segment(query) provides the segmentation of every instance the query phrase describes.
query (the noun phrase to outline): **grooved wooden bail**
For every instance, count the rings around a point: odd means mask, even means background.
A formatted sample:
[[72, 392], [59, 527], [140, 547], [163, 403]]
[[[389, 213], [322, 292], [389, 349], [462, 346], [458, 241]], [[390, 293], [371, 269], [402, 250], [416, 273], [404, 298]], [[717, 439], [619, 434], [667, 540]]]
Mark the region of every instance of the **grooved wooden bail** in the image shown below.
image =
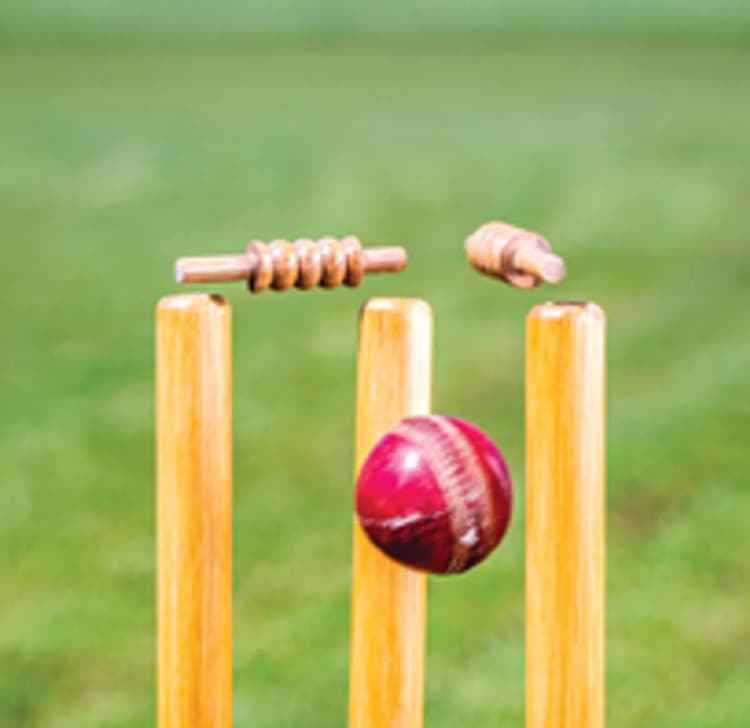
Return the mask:
[[468, 259], [475, 268], [486, 275], [498, 278], [518, 288], [527, 289], [534, 287], [543, 282], [558, 283], [564, 278], [566, 271], [564, 260], [553, 253], [550, 244], [537, 233], [531, 232], [500, 221], [486, 223], [467, 238], [464, 245]]
[[250, 241], [244, 254], [200, 257], [184, 257], [177, 260], [174, 274], [179, 283], [202, 283], [246, 281], [250, 292], [257, 293], [270, 289], [281, 291], [293, 287], [307, 289], [317, 286], [335, 288], [342, 284], [353, 287], [359, 285], [364, 275], [369, 273], [396, 272], [404, 269], [407, 262], [406, 251], [401, 247], [382, 247], [364, 248], [355, 236], [347, 236], [341, 239], [326, 237], [316, 241], [304, 238], [293, 241], [278, 239], [270, 242]]

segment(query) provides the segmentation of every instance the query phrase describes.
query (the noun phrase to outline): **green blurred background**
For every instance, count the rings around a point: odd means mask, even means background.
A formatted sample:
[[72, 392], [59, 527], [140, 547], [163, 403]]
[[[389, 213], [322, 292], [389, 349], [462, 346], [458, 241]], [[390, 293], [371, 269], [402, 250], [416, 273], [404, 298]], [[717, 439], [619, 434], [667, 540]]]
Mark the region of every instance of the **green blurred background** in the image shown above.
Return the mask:
[[[358, 307], [371, 294], [424, 296], [436, 314], [435, 410], [473, 419], [501, 443], [516, 477], [517, 513], [504, 546], [474, 573], [430, 582], [427, 726], [522, 726], [523, 722], [523, 319], [527, 308], [549, 297], [596, 299], [609, 313], [609, 438], [608, 717], [610, 727], [714, 728], [747, 726], [750, 713], [750, 503], [747, 480], [750, 271], [750, 4], [734, 1], [434, 3], [263, 2], [110, 3], [5, 0], [0, 6], [0, 580], [0, 726], [148, 726], [154, 723], [153, 307], [161, 295], [177, 290], [170, 273], [177, 255], [238, 250], [247, 238], [355, 233], [371, 244], [407, 244], [412, 264], [404, 275], [368, 279], [360, 289], [248, 297], [240, 287], [222, 287], [235, 306], [235, 725], [322, 728], [345, 724], [346, 702], [355, 321]], [[569, 277], [561, 286], [523, 293], [479, 277], [465, 264], [460, 242], [477, 225], [494, 217], [542, 231], [568, 260]]]

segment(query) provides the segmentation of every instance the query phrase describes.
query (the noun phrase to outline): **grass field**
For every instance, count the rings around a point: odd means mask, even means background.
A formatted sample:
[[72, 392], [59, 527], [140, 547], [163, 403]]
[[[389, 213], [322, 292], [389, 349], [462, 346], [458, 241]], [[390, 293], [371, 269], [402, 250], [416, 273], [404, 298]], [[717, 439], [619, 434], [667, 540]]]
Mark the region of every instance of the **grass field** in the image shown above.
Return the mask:
[[[750, 713], [750, 539], [747, 482], [750, 232], [750, 51], [687, 40], [678, 44], [593, 40], [500, 43], [474, 50], [457, 42], [429, 50], [347, 46], [276, 50], [54, 48], [16, 43], [0, 51], [0, 461], [0, 725], [91, 728], [154, 724], [153, 308], [160, 295], [174, 291], [170, 266], [177, 255], [237, 249], [249, 237], [357, 232], [366, 242], [407, 244], [412, 264], [404, 275], [367, 280], [360, 290], [248, 298], [240, 289], [223, 289], [235, 305], [235, 723], [240, 726], [327, 728], [345, 724], [355, 321], [362, 299], [377, 294], [424, 296], [437, 314], [434, 409], [475, 420], [501, 443], [515, 475], [518, 508], [507, 542], [486, 564], [467, 576], [431, 581], [426, 719], [428, 727], [523, 725], [523, 317], [529, 306], [548, 297], [596, 299], [609, 312], [609, 446], [608, 717], [612, 728], [741, 728]], [[542, 230], [568, 259], [569, 279], [558, 288], [519, 294], [475, 275], [463, 261], [460, 240], [478, 224], [495, 216]]]
[[604, 3], [593, 0], [465, 0], [459, 3], [443, 0], [412, 0], [408, 4], [397, 0], [381, 0], [377, 3], [354, 3], [343, 0], [275, 0], [271, 2], [244, 2], [240, 0], [220, 0], [209, 5], [199, 0], [184, 0], [177, 5], [169, 0], [133, 0], [123, 3], [82, 0], [34, 0], [5, 0], [0, 7], [0, 41], [105, 44], [119, 43], [146, 45], [171, 43], [206, 44], [272, 44], [278, 40], [374, 41], [419, 43], [460, 37], [470, 44], [478, 42], [502, 43], [509, 36], [645, 37], [667, 39], [730, 40], [746, 44], [750, 35], [750, 6], [743, 0], [713, 0], [709, 4], [700, 0], [614, 0]]

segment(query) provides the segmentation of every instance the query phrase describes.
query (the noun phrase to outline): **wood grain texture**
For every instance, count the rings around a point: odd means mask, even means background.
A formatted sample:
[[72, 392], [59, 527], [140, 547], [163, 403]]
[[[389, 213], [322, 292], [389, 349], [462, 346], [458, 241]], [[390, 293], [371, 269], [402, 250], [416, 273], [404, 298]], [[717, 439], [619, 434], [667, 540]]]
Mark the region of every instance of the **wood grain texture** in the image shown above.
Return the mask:
[[604, 397], [605, 381], [605, 317], [600, 307], [589, 303], [554, 303], [534, 307], [527, 318], [526, 406], [527, 410], [526, 537], [527, 640], [526, 687], [527, 726], [531, 728], [600, 728], [604, 725], [605, 537]]
[[[356, 519], [354, 523], [349, 728], [418, 728], [422, 726], [426, 604], [426, 577], [391, 560], [372, 545]], [[374, 299], [365, 304], [361, 312], [358, 355], [355, 475], [377, 440], [404, 416], [428, 413], [430, 408], [432, 339], [432, 313], [425, 301], [409, 299]]]
[[229, 304], [215, 295], [185, 295], [162, 298], [157, 309], [157, 549], [158, 577], [158, 728], [226, 728], [231, 725], [231, 310]]

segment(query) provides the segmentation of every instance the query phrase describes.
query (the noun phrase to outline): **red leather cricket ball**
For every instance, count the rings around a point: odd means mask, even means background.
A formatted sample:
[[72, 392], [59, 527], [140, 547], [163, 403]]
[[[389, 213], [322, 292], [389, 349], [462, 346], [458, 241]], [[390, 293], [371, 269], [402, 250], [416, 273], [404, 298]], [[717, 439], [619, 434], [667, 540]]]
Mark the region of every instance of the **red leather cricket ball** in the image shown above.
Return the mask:
[[355, 498], [358, 519], [371, 541], [388, 556], [412, 568], [439, 574], [463, 572], [483, 560], [499, 543], [507, 529], [512, 511], [512, 488], [508, 468], [500, 451], [486, 434], [469, 422], [450, 416], [433, 415], [409, 417], [401, 421], [378, 441], [361, 468], [357, 482]]

